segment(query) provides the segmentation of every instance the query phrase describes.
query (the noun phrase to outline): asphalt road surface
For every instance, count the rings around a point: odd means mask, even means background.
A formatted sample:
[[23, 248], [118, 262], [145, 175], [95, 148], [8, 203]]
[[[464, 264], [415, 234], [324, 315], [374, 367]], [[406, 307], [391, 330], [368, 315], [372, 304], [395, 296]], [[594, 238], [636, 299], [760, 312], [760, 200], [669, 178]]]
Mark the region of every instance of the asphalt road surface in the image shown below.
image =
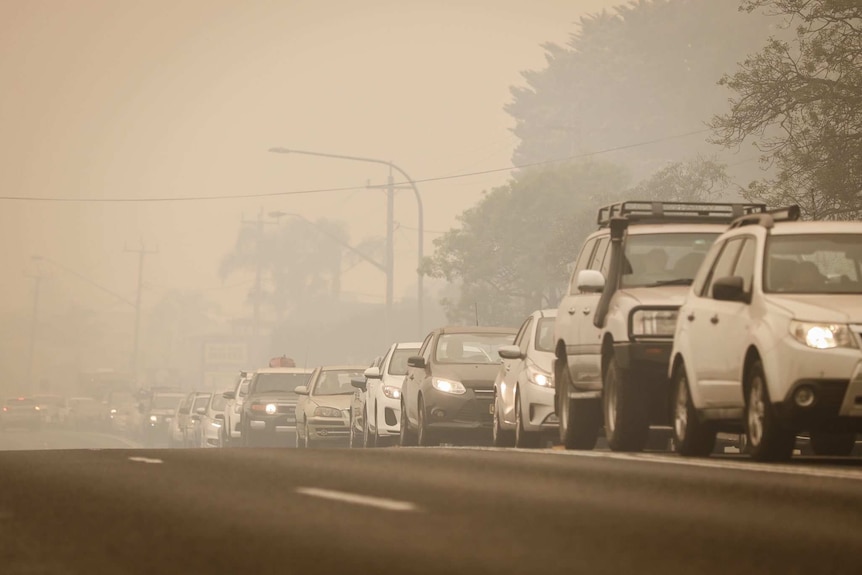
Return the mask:
[[[327, 449], [306, 451], [289, 449], [159, 450], [118, 448], [126, 442], [95, 434], [81, 434], [67, 440], [89, 450], [0, 451], [0, 574], [244, 573], [408, 574], [412, 573], [727, 574], [753, 573], [814, 574], [862, 572], [862, 460], [802, 459], [783, 465], [756, 465], [739, 456], [688, 461], [669, 454], [617, 455], [612, 453], [441, 448]], [[0, 435], [0, 450], [33, 441], [35, 449], [48, 442], [43, 434]]]

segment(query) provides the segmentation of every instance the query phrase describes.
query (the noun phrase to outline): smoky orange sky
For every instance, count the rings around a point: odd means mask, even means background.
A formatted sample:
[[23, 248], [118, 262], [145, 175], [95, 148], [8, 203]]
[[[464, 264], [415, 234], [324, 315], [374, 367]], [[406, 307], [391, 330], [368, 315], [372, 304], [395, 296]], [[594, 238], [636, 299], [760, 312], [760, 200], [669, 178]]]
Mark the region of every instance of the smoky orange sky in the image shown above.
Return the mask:
[[[1, 0], [0, 5], [0, 196], [100, 198], [222, 196], [384, 183], [387, 173], [383, 167], [317, 158], [268, 154], [268, 147], [281, 146], [379, 158], [395, 162], [417, 179], [508, 166], [515, 141], [503, 105], [510, 100], [509, 87], [522, 84], [520, 71], [544, 67], [543, 42], [565, 43], [580, 16], [621, 3], [611, 0], [471, 0], [457, 2], [398, 0], [282, 1], [188, 0]], [[0, 261], [3, 271], [0, 311], [26, 311], [31, 304], [32, 280], [27, 277], [39, 267], [47, 276], [45, 306], [61, 307], [75, 301], [111, 308], [124, 305], [72, 276], [52, 261], [128, 298], [134, 298], [137, 261], [123, 246], [159, 250], [146, 261], [145, 307], [169, 289], [203, 290], [230, 313], [243, 314], [249, 278], [239, 274], [223, 282], [218, 275], [219, 260], [233, 246], [241, 218], [275, 210], [348, 221], [352, 241], [385, 234], [385, 202], [382, 192], [365, 190], [274, 198], [196, 202], [94, 204], [0, 201]], [[505, 182], [507, 173], [420, 185], [426, 208], [426, 253], [437, 232], [453, 227], [457, 215], [475, 203], [483, 190]], [[416, 262], [416, 207], [411, 193], [402, 190], [396, 198], [396, 298], [413, 294]], [[375, 269], [360, 264], [343, 279], [344, 289], [375, 301], [383, 300], [384, 279]], [[36, 264], [34, 254], [51, 260]]]

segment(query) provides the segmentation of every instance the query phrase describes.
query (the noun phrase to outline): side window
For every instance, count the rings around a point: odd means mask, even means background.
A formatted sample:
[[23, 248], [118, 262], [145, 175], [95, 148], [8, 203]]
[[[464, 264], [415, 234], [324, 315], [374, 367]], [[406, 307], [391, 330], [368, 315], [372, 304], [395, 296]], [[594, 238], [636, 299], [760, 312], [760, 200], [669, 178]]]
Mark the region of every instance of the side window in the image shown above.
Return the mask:
[[[609, 236], [605, 236], [600, 238], [593, 256], [588, 267], [591, 270], [602, 271], [603, 267], [605, 267], [605, 261], [609, 259], [609, 246], [610, 240]], [[602, 273], [606, 276], [605, 272]]]
[[582, 249], [570, 279], [569, 294], [578, 294], [577, 286], [575, 285], [578, 272], [587, 268], [588, 261], [590, 260], [596, 244], [597, 238], [593, 238], [586, 243]]
[[424, 358], [426, 362], [426, 364], [430, 362], [431, 356], [432, 347], [433, 333], [428, 335], [422, 347], [421, 354]]
[[522, 324], [514, 340], [514, 345], [520, 346], [522, 340], [525, 336], [527, 327], [531, 321], [532, 317], [528, 317]]
[[692, 289], [699, 297], [705, 297], [705, 287], [707, 280], [716, 258], [726, 242], [717, 242], [712, 245], [693, 280]]
[[707, 291], [708, 297], [712, 297], [712, 284], [714, 280], [732, 275], [743, 240], [742, 238], [735, 238], [726, 242], [711, 271], [708, 283]]
[[533, 319], [534, 318], [530, 317], [525, 324], [522, 332], [520, 335], [520, 340], [516, 340], [515, 344], [518, 345], [522, 353], [526, 354], [531, 338]]
[[756, 240], [750, 237], [745, 239], [738, 258], [733, 274], [735, 276], [743, 277], [744, 292], [750, 293], [755, 269], [756, 247]]

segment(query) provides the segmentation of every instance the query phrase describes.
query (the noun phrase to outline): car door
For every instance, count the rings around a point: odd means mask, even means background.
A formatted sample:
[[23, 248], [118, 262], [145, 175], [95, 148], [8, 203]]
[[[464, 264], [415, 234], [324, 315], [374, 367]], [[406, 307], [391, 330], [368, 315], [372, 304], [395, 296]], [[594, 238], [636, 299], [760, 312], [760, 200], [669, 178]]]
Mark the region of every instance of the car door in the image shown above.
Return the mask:
[[[575, 307], [575, 315], [578, 328], [578, 339], [579, 351], [572, 374], [572, 380], [575, 385], [601, 383], [601, 344], [602, 330], [594, 325], [595, 311], [601, 297], [601, 292], [580, 292]], [[607, 278], [610, 265], [610, 236], [605, 236], [600, 239], [594, 252], [588, 264], [587, 269], [599, 271]]]
[[523, 370], [524, 360], [526, 356], [527, 344], [533, 323], [533, 316], [529, 316], [523, 323], [516, 336], [513, 344], [521, 349], [522, 357], [518, 359], [501, 359], [501, 376], [497, 392], [500, 394], [500, 405], [503, 409], [502, 418], [507, 423], [513, 424], [515, 420], [514, 411], [515, 391], [519, 376]]
[[[375, 421], [374, 413], [377, 413], [377, 404], [378, 396], [382, 391], [382, 377], [380, 378], [366, 379], [366, 412], [369, 418], [369, 426], [373, 429], [375, 428], [370, 424]], [[380, 370], [381, 376], [385, 373], [395, 348], [395, 345], [392, 345], [381, 361], [374, 363]]]
[[690, 299], [681, 311], [682, 321], [687, 322], [686, 333], [681, 333], [680, 337], [688, 337], [687, 347], [689, 354], [688, 364], [689, 372], [694, 375], [697, 387], [693, 392], [699, 399], [697, 404], [701, 407], [718, 407], [720, 393], [716, 390], [721, 383], [721, 379], [724, 368], [721, 363], [727, 354], [720, 349], [728, 344], [720, 328], [720, 304], [728, 302], [719, 302], [712, 297], [712, 287], [715, 279], [732, 275], [736, 262], [744, 241], [743, 237], [734, 237], [724, 242], [711, 268], [700, 294]]
[[419, 351], [418, 355], [425, 359], [426, 368], [409, 367], [402, 388], [402, 397], [407, 414], [401, 413], [402, 417], [408, 417], [407, 421], [414, 425], [418, 425], [418, 414], [417, 410], [419, 389], [425, 379], [427, 371], [427, 366], [430, 365], [431, 353], [435, 332], [431, 332], [425, 339]]
[[587, 268], [599, 238], [591, 238], [584, 245], [572, 270], [568, 287], [560, 302], [555, 327], [555, 342], [565, 342], [567, 361], [571, 372], [575, 362], [575, 355], [578, 351], [577, 344], [579, 337], [579, 323], [576, 315], [581, 294], [577, 287], [577, 277], [579, 272]]
[[306, 385], [307, 394], [297, 396], [297, 404], [295, 410], [295, 419], [296, 433], [305, 438], [305, 426], [309, 413], [311, 401], [309, 395], [321, 372], [321, 368], [317, 367], [311, 374]]

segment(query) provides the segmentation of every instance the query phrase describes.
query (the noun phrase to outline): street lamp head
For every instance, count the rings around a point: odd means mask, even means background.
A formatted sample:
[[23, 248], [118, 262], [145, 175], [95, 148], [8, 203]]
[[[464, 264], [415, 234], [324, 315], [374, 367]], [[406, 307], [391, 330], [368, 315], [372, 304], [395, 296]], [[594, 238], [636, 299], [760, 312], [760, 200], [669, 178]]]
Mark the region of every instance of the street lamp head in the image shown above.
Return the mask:
[[273, 147], [268, 150], [268, 151], [272, 153], [287, 154], [291, 153], [291, 150], [283, 147]]

